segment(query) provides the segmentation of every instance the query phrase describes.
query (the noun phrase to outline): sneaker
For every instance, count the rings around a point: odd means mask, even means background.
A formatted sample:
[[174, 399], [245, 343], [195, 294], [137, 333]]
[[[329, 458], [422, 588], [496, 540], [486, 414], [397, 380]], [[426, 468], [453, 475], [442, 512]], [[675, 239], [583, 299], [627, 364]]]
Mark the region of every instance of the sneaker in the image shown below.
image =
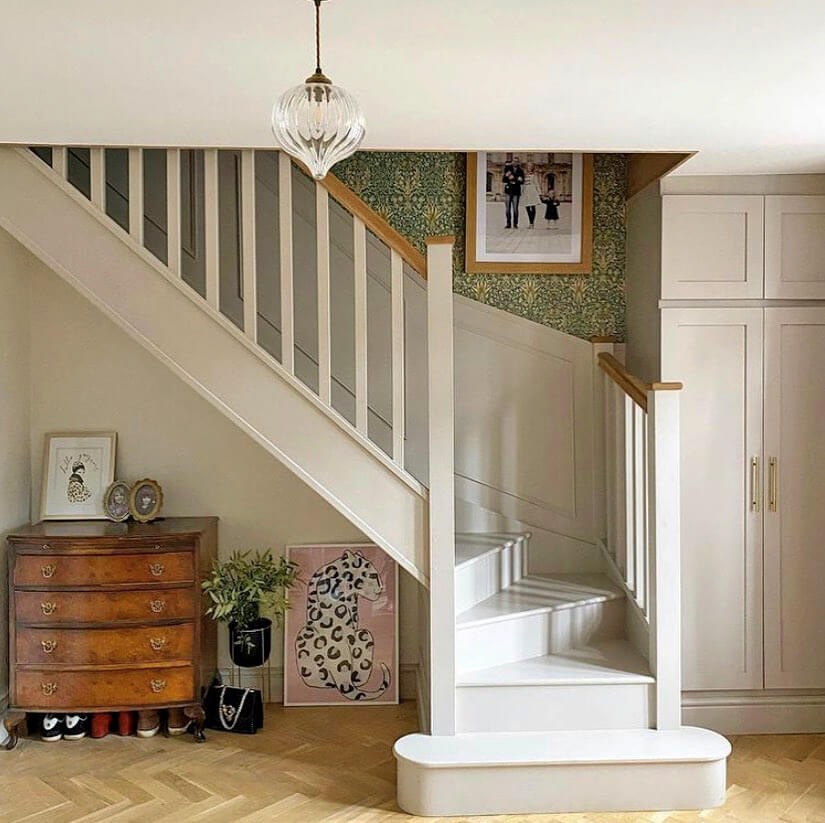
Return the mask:
[[158, 711], [154, 710], [146, 710], [138, 712], [137, 736], [143, 738], [150, 738], [156, 735], [160, 729], [160, 715]]
[[41, 719], [40, 730], [40, 734], [41, 740], [48, 742], [54, 742], [63, 738], [65, 727], [64, 715], [44, 714]]
[[89, 720], [87, 715], [66, 714], [65, 719], [65, 731], [63, 736], [65, 740], [78, 740], [83, 738], [87, 735], [89, 728]]
[[91, 737], [97, 739], [102, 738], [109, 734], [112, 717], [111, 713], [96, 713], [92, 715], [91, 726]]
[[167, 730], [169, 736], [177, 736], [185, 734], [189, 729], [191, 722], [185, 715], [183, 709], [168, 709], [168, 715]]

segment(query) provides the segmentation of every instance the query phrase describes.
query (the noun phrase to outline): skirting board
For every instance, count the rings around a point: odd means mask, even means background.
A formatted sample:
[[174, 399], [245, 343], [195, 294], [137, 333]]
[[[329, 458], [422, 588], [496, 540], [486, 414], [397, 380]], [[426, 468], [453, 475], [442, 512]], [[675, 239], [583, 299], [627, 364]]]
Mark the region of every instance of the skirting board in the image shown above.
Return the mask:
[[[265, 688], [266, 668], [260, 669], [234, 669], [235, 675], [235, 684], [242, 687], [260, 689], [268, 702], [283, 703], [283, 668], [272, 666], [270, 670], [270, 678], [269, 689]], [[418, 665], [414, 663], [401, 663], [399, 667], [399, 691], [401, 700], [416, 700], [418, 688], [417, 681]], [[232, 685], [232, 670], [227, 666], [222, 666], [219, 670], [223, 682]]]
[[684, 692], [682, 696], [682, 721], [684, 725], [704, 727], [726, 735], [749, 734], [825, 733], [825, 693], [797, 693], [785, 691], [764, 692]]

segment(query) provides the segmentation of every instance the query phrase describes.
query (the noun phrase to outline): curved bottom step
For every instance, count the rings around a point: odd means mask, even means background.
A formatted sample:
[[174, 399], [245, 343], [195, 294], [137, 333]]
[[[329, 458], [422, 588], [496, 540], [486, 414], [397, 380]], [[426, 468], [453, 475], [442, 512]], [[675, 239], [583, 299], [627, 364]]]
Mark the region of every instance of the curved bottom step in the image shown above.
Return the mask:
[[398, 776], [398, 802], [402, 809], [411, 814], [429, 816], [691, 809], [711, 808], [723, 803], [726, 787], [726, 761], [731, 746], [724, 737], [704, 729], [687, 727], [672, 731], [641, 730], [567, 731], [540, 733], [489, 733], [436, 737], [412, 733], [398, 740], [394, 746]]

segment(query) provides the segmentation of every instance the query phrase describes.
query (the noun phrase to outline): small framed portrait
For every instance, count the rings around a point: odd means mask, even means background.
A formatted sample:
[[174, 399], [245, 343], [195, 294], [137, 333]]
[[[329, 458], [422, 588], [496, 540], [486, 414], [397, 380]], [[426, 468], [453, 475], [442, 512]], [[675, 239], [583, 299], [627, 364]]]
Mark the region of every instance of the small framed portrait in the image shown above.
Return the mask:
[[398, 568], [396, 562], [374, 544], [287, 546], [287, 558], [298, 565], [298, 581], [289, 593], [290, 606], [285, 615], [284, 686], [284, 706], [393, 704], [399, 701], [398, 663]]
[[467, 159], [467, 205], [466, 270], [472, 273], [590, 274], [592, 269], [593, 169], [592, 155], [577, 153], [503, 151], [469, 153]]
[[133, 484], [129, 494], [129, 512], [137, 522], [149, 522], [159, 516], [163, 503], [163, 493], [160, 485], [152, 479], [145, 478]]
[[104, 494], [103, 503], [105, 513], [107, 518], [115, 522], [121, 522], [126, 520], [130, 514], [129, 503], [131, 486], [127, 482], [115, 480], [107, 489]]
[[104, 495], [114, 478], [116, 443], [116, 432], [60, 432], [45, 434], [41, 495], [41, 520], [103, 519], [107, 517], [104, 507]]

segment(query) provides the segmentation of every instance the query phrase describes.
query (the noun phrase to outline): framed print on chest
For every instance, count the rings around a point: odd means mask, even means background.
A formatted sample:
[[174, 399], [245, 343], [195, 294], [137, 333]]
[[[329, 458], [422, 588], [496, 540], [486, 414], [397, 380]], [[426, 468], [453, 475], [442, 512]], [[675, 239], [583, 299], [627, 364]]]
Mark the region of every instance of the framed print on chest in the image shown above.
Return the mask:
[[467, 161], [466, 271], [470, 273], [548, 274], [590, 274], [592, 269], [593, 199], [593, 155], [577, 153], [504, 151], [468, 153]]

